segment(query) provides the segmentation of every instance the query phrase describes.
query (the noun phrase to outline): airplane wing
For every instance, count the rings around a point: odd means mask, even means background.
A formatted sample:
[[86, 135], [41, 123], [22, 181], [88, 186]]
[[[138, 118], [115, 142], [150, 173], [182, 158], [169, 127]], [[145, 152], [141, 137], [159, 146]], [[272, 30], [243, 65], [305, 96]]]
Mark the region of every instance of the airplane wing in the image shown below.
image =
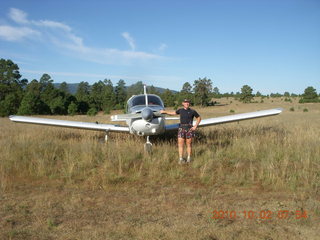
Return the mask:
[[[202, 119], [198, 127], [203, 127], [213, 125], [221, 124], [225, 123], [234, 122], [251, 119], [276, 115], [280, 114], [281, 113], [283, 109], [281, 108], [278, 108], [274, 109], [264, 110], [253, 112], [245, 113], [232, 115], [220, 117], [204, 119]], [[171, 125], [166, 125], [166, 131], [175, 130], [179, 128], [179, 124], [169, 124]], [[192, 123], [195, 124], [195, 121]]]
[[109, 124], [105, 124], [89, 122], [83, 122], [75, 121], [61, 120], [42, 118], [33, 117], [17, 116], [12, 115], [8, 117], [11, 121], [23, 123], [36, 124], [62, 127], [75, 128], [91, 130], [105, 131], [120, 132], [130, 132], [129, 127], [116, 125]]

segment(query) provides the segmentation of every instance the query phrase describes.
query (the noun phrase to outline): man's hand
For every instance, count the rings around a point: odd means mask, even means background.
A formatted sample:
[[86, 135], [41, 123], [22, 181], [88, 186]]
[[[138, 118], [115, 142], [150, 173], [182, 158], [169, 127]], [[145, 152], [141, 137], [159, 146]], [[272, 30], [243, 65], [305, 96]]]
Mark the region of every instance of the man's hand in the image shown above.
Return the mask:
[[192, 126], [194, 127], [190, 128], [191, 131], [195, 131], [197, 128], [197, 126]]

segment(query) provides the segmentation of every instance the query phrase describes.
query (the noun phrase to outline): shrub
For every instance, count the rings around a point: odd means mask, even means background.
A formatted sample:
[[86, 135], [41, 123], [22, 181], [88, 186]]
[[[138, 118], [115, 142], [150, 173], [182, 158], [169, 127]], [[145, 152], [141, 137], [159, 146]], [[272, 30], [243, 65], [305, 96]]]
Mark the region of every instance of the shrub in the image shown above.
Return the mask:
[[90, 108], [87, 113], [88, 116], [94, 116], [98, 113], [97, 112], [96, 108]]
[[291, 106], [290, 111], [294, 112], [292, 111], [295, 111], [294, 107], [292, 107]]
[[111, 112], [111, 108], [110, 107], [106, 107], [104, 110], [104, 114], [110, 114]]
[[72, 116], [74, 116], [77, 112], [78, 107], [77, 104], [76, 105], [73, 101], [69, 104], [68, 109], [68, 114]]

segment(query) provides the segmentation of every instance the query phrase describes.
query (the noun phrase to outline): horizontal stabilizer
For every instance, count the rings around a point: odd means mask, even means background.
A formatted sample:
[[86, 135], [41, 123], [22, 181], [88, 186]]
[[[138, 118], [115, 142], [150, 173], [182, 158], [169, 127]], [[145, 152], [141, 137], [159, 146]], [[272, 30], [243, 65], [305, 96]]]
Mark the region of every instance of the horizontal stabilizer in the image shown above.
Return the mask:
[[141, 118], [141, 113], [135, 113], [137, 114], [132, 113], [134, 114], [126, 114], [112, 115], [111, 117], [111, 121], [124, 121], [132, 119], [137, 119]]

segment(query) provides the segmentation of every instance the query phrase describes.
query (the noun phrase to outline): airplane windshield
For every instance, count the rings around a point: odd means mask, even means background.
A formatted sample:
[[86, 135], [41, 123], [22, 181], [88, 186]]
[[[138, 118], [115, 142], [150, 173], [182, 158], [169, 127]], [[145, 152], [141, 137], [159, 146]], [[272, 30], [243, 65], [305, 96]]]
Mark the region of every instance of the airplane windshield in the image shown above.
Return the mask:
[[[132, 98], [128, 105], [129, 108], [140, 105], [146, 105], [145, 101], [145, 97], [144, 95], [140, 95]], [[161, 99], [158, 96], [154, 95], [148, 95], [148, 105], [153, 106], [151, 105], [155, 105], [162, 106], [163, 108], [163, 103]]]

